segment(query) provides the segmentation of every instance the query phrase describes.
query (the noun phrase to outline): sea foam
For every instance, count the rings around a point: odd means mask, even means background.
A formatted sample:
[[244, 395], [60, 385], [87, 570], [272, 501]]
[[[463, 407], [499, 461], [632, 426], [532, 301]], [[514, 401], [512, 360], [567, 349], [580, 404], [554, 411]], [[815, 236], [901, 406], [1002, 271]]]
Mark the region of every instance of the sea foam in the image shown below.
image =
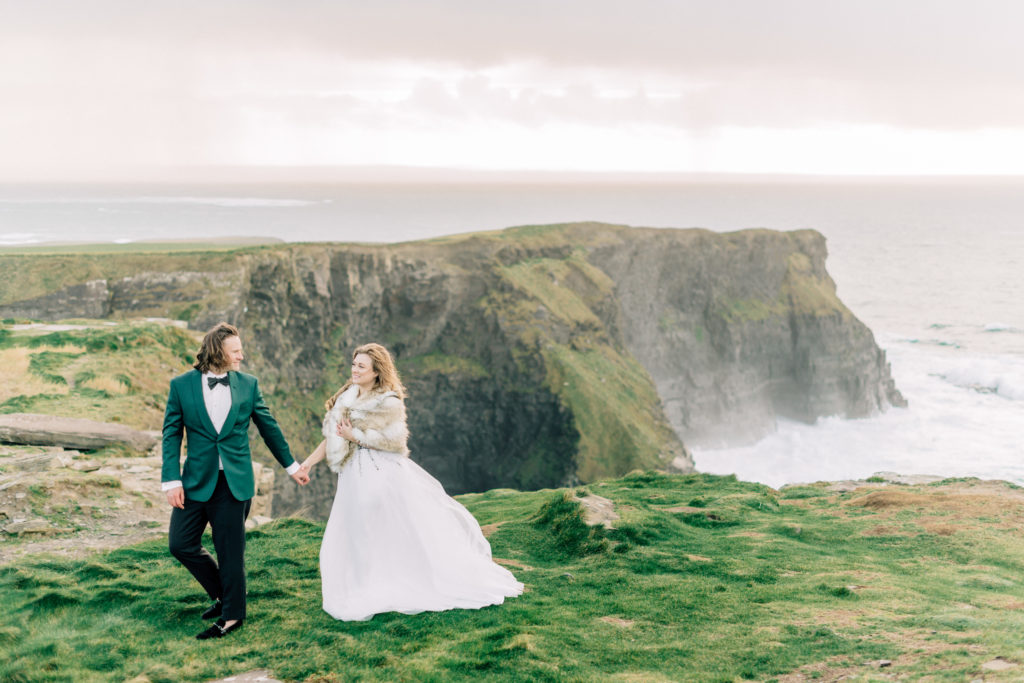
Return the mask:
[[967, 476], [1024, 483], [1024, 460], [1021, 456], [1021, 402], [1024, 398], [1024, 358], [1007, 355], [976, 355], [960, 349], [893, 342], [891, 337], [885, 347], [897, 385], [910, 404], [907, 408], [895, 408], [864, 419], [820, 418], [814, 425], [780, 420], [775, 431], [754, 445], [716, 450], [693, 448], [697, 471], [719, 474], [736, 474], [739, 478], [778, 487], [791, 483], [865, 478], [880, 471], [947, 476]]

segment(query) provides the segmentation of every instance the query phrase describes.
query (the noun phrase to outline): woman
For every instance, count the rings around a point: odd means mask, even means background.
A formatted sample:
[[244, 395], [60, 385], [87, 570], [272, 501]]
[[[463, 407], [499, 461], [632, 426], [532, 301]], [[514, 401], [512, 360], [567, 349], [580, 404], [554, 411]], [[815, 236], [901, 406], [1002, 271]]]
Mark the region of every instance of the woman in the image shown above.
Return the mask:
[[330, 469], [338, 473], [338, 488], [321, 546], [320, 561], [324, 610], [339, 620], [366, 620], [378, 613], [393, 611], [409, 614], [455, 608], [476, 608], [503, 603], [504, 598], [522, 594], [523, 587], [508, 570], [492, 562], [490, 547], [473, 515], [443, 491], [442, 485], [408, 457], [404, 389], [388, 350], [374, 343], [358, 346], [353, 355], [350, 380], [327, 402], [323, 430], [325, 439], [302, 465], [307, 471], [325, 457]]

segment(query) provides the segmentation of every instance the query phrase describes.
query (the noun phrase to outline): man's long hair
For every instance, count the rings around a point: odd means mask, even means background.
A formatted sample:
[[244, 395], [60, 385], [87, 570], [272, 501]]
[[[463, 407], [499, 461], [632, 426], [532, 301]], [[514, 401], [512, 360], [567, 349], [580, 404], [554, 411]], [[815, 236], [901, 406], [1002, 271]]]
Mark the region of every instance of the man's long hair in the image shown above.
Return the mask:
[[[401, 399], [405, 399], [406, 393], [391, 355], [385, 347], [376, 343], [368, 343], [356, 348], [352, 355], [353, 362], [360, 353], [371, 357], [373, 369], [377, 374], [374, 384], [373, 391], [392, 391]], [[326, 410], [331, 410], [340, 396], [352, 385], [351, 377], [325, 404]]]
[[193, 367], [201, 373], [205, 373], [213, 371], [218, 371], [229, 366], [228, 360], [225, 356], [223, 349], [224, 342], [227, 338], [240, 335], [237, 328], [226, 322], [220, 322], [205, 334], [199, 351], [196, 356], [197, 360]]

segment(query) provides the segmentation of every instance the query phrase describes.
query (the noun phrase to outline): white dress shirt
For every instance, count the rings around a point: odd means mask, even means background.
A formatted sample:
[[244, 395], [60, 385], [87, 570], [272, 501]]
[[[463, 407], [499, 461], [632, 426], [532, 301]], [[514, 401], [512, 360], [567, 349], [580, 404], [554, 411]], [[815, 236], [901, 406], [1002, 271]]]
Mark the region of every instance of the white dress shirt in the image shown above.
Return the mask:
[[[208, 378], [220, 379], [226, 377], [228, 373], [215, 374], [207, 372], [202, 375], [201, 384], [205, 405], [209, 418], [219, 436], [232, 404], [230, 386], [219, 383], [210, 388]], [[221, 461], [219, 469], [223, 470], [223, 465]]]
[[[232, 404], [230, 386], [219, 383], [210, 388], [208, 378], [221, 378], [226, 377], [227, 373], [214, 374], [206, 371], [201, 378], [201, 383], [204, 402], [210, 420], [219, 435], [222, 430]], [[182, 485], [180, 480], [163, 482], [162, 489], [166, 491]], [[297, 461], [285, 469], [288, 474], [292, 475], [302, 467]], [[218, 458], [220, 471], [224, 471], [223, 462]]]

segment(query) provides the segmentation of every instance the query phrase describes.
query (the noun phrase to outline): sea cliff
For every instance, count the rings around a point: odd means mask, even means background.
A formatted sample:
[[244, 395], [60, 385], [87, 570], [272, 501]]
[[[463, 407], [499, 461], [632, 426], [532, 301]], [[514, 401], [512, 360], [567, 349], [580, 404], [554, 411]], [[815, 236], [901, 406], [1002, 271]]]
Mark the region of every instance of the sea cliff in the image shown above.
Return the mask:
[[[812, 421], [822, 415], [863, 416], [903, 402], [871, 333], [838, 299], [825, 267], [826, 242], [818, 232], [661, 230], [583, 223], [519, 228], [393, 245], [295, 244], [215, 252], [0, 255], [0, 317], [33, 319], [170, 317], [184, 320], [196, 331], [226, 319], [243, 329], [248, 370], [257, 374], [296, 451], [307, 451], [318, 442], [323, 400], [344, 380], [352, 347], [367, 341], [380, 341], [393, 349], [408, 390], [412, 455], [455, 493], [499, 487], [531, 489], [596, 480], [641, 468], [693, 469], [686, 444], [745, 441], [769, 432], [777, 416]], [[310, 491], [284, 487], [275, 492], [275, 516], [303, 509], [318, 517], [327, 512], [334, 483], [321, 475]]]

